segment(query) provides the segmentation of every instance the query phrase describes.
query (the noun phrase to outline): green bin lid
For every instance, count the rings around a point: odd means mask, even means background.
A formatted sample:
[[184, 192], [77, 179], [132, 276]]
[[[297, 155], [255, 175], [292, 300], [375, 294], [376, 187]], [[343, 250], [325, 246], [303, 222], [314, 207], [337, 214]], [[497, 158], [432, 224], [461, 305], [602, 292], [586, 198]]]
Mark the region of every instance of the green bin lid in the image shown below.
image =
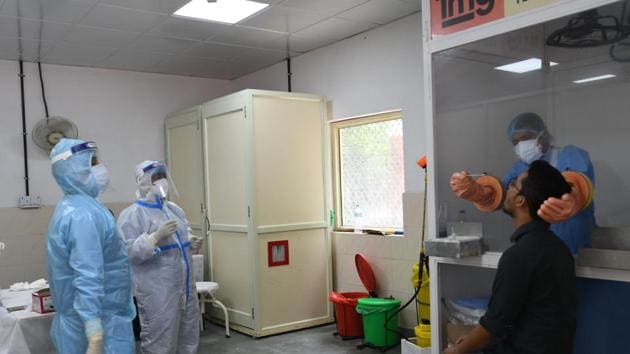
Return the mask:
[[372, 307], [399, 307], [402, 301], [397, 299], [383, 298], [361, 298], [357, 300], [359, 306]]

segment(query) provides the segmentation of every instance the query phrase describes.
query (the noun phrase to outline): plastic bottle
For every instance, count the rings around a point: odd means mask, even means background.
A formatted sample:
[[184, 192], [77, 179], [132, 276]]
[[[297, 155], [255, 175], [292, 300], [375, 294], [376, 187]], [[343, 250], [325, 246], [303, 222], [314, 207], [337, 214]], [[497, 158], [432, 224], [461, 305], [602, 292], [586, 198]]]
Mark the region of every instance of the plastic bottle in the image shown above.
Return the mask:
[[467, 222], [466, 211], [463, 209], [459, 210], [459, 211], [457, 216], [455, 222], [450, 224], [450, 236], [459, 236], [463, 235], [465, 231], [464, 228], [464, 223]]
[[447, 235], [447, 225], [448, 213], [447, 204], [446, 202], [442, 202], [439, 207], [438, 214], [438, 237], [446, 237]]
[[364, 224], [363, 212], [359, 205], [357, 204], [354, 209], [353, 213], [354, 219], [354, 232], [357, 233], [363, 233]]
[[460, 209], [462, 210], [459, 210], [458, 216], [456, 220], [456, 221], [461, 223], [466, 222], [468, 221], [466, 215], [466, 211], [464, 209]]

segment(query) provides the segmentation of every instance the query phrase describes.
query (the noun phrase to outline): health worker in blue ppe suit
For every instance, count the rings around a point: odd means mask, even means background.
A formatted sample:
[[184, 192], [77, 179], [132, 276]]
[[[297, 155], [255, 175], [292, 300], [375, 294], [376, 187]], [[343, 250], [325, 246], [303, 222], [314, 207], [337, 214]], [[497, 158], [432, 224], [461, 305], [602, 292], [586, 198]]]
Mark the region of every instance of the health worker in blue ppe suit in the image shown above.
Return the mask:
[[134, 280], [134, 292], [138, 306], [141, 328], [141, 352], [148, 354], [168, 353], [192, 354], [197, 352], [199, 337], [199, 307], [192, 269], [192, 253], [198, 252], [202, 245], [202, 239], [191, 234], [183, 210], [174, 203], [166, 199], [172, 186], [165, 164], [155, 161], [144, 161], [136, 166], [137, 201], [122, 212], [118, 220], [120, 233], [126, 245], [132, 265]]
[[[503, 178], [503, 184], [506, 189], [510, 182], [515, 181], [518, 176], [529, 168], [529, 164], [534, 161], [540, 159], [544, 160], [561, 172], [568, 171], [578, 172], [586, 176], [592, 185], [595, 179], [593, 166], [588, 153], [584, 150], [573, 145], [569, 145], [561, 148], [551, 145], [551, 137], [543, 121], [537, 114], [528, 112], [517, 115], [510, 123], [507, 129], [508, 138], [514, 146], [515, 152], [519, 159], [513, 165]], [[592, 202], [587, 205], [565, 221], [551, 223], [551, 230], [563, 240], [573, 254], [577, 254], [579, 248], [588, 247], [590, 243], [591, 232], [595, 225], [594, 206]]]
[[[592, 232], [596, 224], [594, 213], [593, 193], [594, 187], [594, 169], [588, 152], [573, 145], [558, 147], [551, 145], [551, 137], [541, 117], [534, 113], [528, 112], [515, 116], [507, 127], [507, 136], [514, 146], [514, 151], [518, 159], [504, 177], [502, 183], [505, 188], [523, 172], [527, 170], [531, 162], [542, 158], [563, 173], [572, 186], [571, 194], [566, 194], [560, 199], [552, 198], [544, 203], [537, 213], [551, 225], [550, 229], [561, 238], [575, 256], [580, 248], [590, 246]], [[574, 354], [600, 354], [625, 352], [627, 348], [625, 341], [625, 329], [630, 318], [630, 307], [626, 304], [630, 296], [630, 284], [626, 283], [578, 277], [576, 285], [578, 297], [577, 325], [574, 349]], [[464, 171], [454, 174], [451, 180], [451, 187], [456, 191], [457, 182], [465, 181], [461, 177]]]
[[119, 354], [134, 353], [135, 348], [132, 324], [135, 313], [131, 291], [131, 271], [126, 249], [118, 234], [114, 218], [110, 212], [97, 198], [109, 183], [107, 168], [97, 160], [95, 143], [71, 139], [61, 139], [50, 153], [53, 176], [65, 195], [57, 205], [48, 227], [47, 242], [48, 268], [52, 298], [56, 311], [50, 333], [57, 352], [65, 354]]

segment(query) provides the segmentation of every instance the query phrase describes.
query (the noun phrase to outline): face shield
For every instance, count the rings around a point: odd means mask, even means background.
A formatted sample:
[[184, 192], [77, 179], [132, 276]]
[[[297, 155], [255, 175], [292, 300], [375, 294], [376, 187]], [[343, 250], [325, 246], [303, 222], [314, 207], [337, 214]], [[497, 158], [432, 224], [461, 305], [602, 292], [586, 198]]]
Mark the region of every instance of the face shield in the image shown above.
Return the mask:
[[92, 154], [92, 165], [95, 165], [95, 160], [98, 164], [98, 150], [95, 142], [90, 141], [82, 143], [73, 146], [69, 149], [51, 157], [51, 163], [54, 164], [60, 161], [64, 161], [68, 159], [74, 155], [79, 153], [91, 150]]
[[148, 188], [148, 192], [165, 200], [170, 194], [179, 197], [177, 189], [166, 166], [160, 162], [151, 162], [142, 168], [142, 175], [139, 182], [144, 185], [144, 189]]
[[[51, 162], [53, 166], [53, 172], [64, 193], [75, 193], [79, 191], [95, 197], [109, 188], [109, 174], [105, 165], [101, 163], [98, 150], [96, 143], [89, 141], [87, 142], [65, 139], [57, 145], [58, 150], [64, 150], [56, 154], [51, 154]], [[55, 148], [52, 153], [56, 153]]]

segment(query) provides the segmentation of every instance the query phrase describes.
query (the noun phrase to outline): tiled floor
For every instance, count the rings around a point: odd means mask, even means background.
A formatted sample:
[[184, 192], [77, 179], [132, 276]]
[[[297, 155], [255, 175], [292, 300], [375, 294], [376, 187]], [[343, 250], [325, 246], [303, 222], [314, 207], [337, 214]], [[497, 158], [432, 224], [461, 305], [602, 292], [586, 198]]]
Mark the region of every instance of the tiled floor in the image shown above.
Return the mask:
[[[231, 338], [225, 338], [224, 328], [210, 323], [200, 337], [199, 354], [210, 353], [214, 354], [225, 353], [279, 354], [289, 353], [314, 354], [343, 353], [359, 353], [366, 354], [381, 353], [380, 350], [368, 348], [360, 350], [355, 347], [363, 342], [359, 339], [344, 341], [332, 335], [336, 329], [334, 324], [257, 339], [255, 339], [231, 330]], [[400, 345], [387, 351], [388, 354], [401, 354]]]

